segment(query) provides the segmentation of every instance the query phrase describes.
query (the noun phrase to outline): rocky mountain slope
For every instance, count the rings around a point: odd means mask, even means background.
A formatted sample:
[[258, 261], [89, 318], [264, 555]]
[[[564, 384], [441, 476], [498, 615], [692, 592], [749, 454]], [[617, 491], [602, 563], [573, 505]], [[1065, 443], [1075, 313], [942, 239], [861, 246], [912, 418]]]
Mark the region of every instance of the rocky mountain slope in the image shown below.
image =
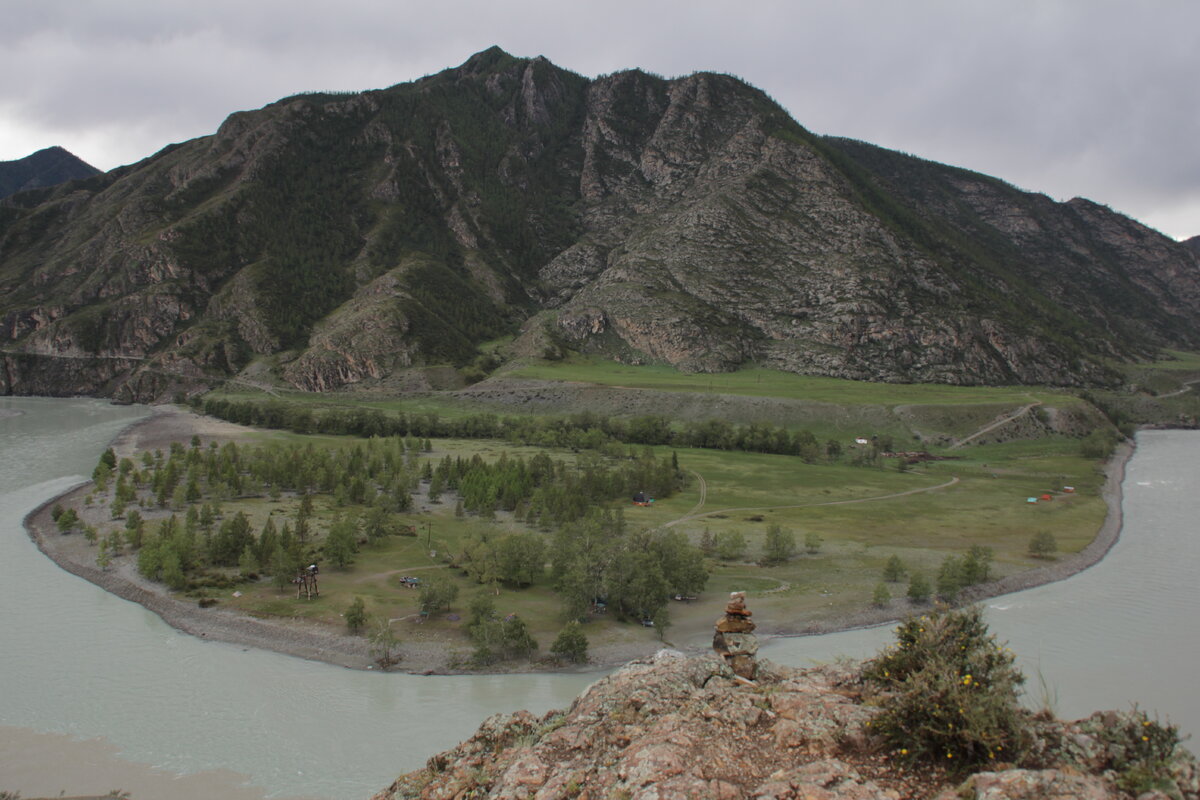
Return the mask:
[[[870, 725], [878, 710], [860, 676], [861, 664], [844, 664], [801, 670], [761, 662], [757, 685], [740, 684], [722, 662], [713, 656], [689, 658], [663, 650], [652, 660], [633, 662], [585, 690], [569, 709], [536, 717], [526, 712], [489, 717], [474, 736], [451, 751], [431, 757], [426, 768], [403, 776], [372, 800], [412, 798], [553, 798], [657, 800], [676, 798], [854, 800], [933, 798], [939, 800], [1030, 799], [1116, 800], [1135, 796], [1120, 788], [1122, 768], [1136, 762], [1141, 722], [1130, 712], [1101, 712], [1076, 723], [1037, 718], [1028, 756], [1020, 766], [997, 761], [992, 770], [957, 778], [943, 771], [900, 767], [875, 743]], [[1191, 755], [1180, 751], [1170, 767], [1172, 797], [1200, 798], [1200, 774]], [[1168, 798], [1168, 794], [1150, 791], [1144, 798]]]
[[88, 178], [101, 172], [61, 147], [55, 146], [40, 150], [22, 159], [0, 162], [0, 199], [18, 192], [53, 186], [73, 180]]
[[852, 142], [810, 134], [763, 93], [731, 77], [705, 73], [669, 80], [634, 70], [589, 80], [539, 59], [518, 59], [494, 48], [439, 74], [376, 92], [301, 95], [230, 117], [214, 135], [169, 147], [142, 162], [53, 190], [20, 194], [0, 204], [0, 393], [92, 393], [140, 400], [220, 382], [252, 363], [297, 388], [325, 390], [386, 379], [411, 367], [440, 364], [485, 367], [478, 344], [515, 333], [507, 355], [555, 356], [568, 349], [710, 372], [752, 363], [799, 372], [888, 381], [1099, 384], [1115, 380], [1104, 360], [1148, 356], [1161, 346], [1200, 347], [1200, 262], [1193, 250], [1084, 199], [1061, 204], [985, 176]]

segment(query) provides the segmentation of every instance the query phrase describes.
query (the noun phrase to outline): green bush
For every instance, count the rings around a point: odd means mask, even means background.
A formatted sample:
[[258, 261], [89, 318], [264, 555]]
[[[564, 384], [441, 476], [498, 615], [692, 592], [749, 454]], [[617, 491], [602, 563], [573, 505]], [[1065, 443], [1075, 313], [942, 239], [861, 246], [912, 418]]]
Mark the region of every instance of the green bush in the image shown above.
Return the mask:
[[951, 611], [943, 610], [907, 620], [896, 629], [898, 642], [866, 665], [863, 676], [882, 690], [881, 712], [871, 723], [872, 730], [901, 761], [934, 763], [960, 774], [992, 761], [1016, 761], [1028, 745], [1026, 718], [1017, 701], [1018, 689], [1025, 677], [1014, 667], [1014, 656], [988, 632], [980, 606]]
[[1119, 715], [1115, 720], [1106, 720], [1106, 724], [1097, 727], [1095, 734], [1106, 745], [1105, 751], [1111, 759], [1106, 766], [1117, 773], [1116, 781], [1119, 788], [1135, 796], [1154, 790], [1162, 791], [1173, 797], [1178, 795], [1178, 788], [1171, 773], [1171, 767], [1180, 739], [1177, 726], [1160, 724], [1157, 720], [1150, 720], [1144, 712], [1136, 708], [1132, 712]]

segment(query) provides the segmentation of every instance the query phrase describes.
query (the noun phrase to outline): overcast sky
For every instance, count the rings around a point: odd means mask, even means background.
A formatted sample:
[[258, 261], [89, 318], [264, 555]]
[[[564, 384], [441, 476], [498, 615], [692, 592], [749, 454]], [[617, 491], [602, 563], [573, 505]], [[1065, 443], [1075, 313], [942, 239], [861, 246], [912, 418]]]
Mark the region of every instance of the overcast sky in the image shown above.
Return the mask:
[[517, 56], [541, 56], [588, 77], [636, 66], [669, 77], [705, 70], [732, 73], [769, 92], [804, 126], [818, 133], [848, 136], [993, 175], [1060, 200], [1084, 195], [1180, 239], [1200, 233], [1200, 4], [1194, 0], [754, 0], [735, 3], [700, 0], [523, 0], [480, 2], [384, 0], [1, 0], [0, 13], [0, 160], [16, 159], [56, 143], [103, 170], [138, 160], [173, 142], [213, 133], [227, 115], [303, 91], [377, 89], [454, 66], [494, 43]]

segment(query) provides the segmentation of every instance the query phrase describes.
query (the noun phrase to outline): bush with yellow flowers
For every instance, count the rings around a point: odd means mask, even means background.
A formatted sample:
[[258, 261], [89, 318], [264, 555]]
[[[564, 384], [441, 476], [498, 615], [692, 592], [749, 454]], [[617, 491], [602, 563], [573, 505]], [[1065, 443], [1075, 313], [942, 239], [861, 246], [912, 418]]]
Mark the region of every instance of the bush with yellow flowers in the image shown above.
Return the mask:
[[989, 632], [980, 606], [954, 610], [939, 609], [932, 613], [909, 619], [897, 627], [897, 642], [865, 665], [863, 677], [880, 689], [880, 712], [871, 722], [870, 729], [900, 760], [932, 762], [954, 773], [964, 773], [985, 765], [1018, 761], [1029, 741], [1026, 714], [1018, 705], [1018, 691], [1025, 678], [1014, 666], [1014, 655]]

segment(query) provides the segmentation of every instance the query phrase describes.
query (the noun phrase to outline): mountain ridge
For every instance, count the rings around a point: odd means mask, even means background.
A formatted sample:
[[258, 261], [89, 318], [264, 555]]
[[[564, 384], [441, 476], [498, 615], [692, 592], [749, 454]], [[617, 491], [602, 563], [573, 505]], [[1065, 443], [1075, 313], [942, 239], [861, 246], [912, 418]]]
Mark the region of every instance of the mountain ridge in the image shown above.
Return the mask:
[[60, 146], [52, 146], [37, 151], [21, 159], [0, 162], [0, 199], [20, 192], [49, 187], [70, 181], [88, 178], [101, 173], [97, 168], [91, 166]]
[[478, 374], [497, 358], [481, 352], [481, 343], [516, 336], [498, 358], [556, 356], [572, 349], [634, 363], [665, 362], [690, 371], [725, 371], [748, 363], [809, 374], [898, 382], [1110, 384], [1119, 380], [1107, 362], [1148, 357], [1161, 347], [1200, 347], [1200, 264], [1193, 250], [1087, 200], [1058, 204], [988, 177], [804, 129], [763, 93], [732, 77], [702, 72], [669, 80], [631, 69], [590, 80], [538, 58], [521, 60], [493, 47], [448, 70], [384, 89], [348, 94], [308, 93], [231, 115], [214, 134], [171, 146], [140, 162], [78, 183], [11, 198], [0, 206], [0, 392], [153, 398], [213, 385], [266, 358], [283, 383], [316, 392], [384, 381], [411, 368], [445, 363]]

